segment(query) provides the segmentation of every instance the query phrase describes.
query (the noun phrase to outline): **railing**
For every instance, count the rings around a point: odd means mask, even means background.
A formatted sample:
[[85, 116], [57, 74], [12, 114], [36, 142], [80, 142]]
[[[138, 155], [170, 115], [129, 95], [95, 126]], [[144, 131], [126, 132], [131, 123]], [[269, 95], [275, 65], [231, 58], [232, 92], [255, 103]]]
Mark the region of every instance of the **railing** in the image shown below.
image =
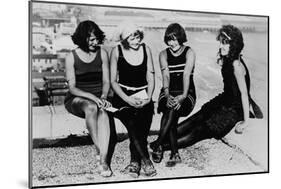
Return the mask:
[[43, 78], [45, 83], [44, 82], [44, 87], [47, 95], [48, 101], [49, 104], [54, 105], [54, 97], [57, 96], [65, 96], [68, 91], [68, 83], [65, 77], [63, 76], [46, 76]]

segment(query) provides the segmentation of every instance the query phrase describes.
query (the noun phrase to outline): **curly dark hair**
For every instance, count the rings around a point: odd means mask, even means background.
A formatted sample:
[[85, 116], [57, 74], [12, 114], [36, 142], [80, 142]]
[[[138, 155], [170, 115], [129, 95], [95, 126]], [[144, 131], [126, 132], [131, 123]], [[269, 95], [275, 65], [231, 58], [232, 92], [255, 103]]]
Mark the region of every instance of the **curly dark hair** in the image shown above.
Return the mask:
[[[219, 29], [218, 34], [216, 38], [218, 41], [222, 41], [222, 43], [231, 45], [230, 46], [229, 48], [229, 52], [226, 58], [230, 60], [231, 61], [235, 61], [233, 60], [239, 59], [240, 54], [244, 46], [243, 37], [241, 31], [236, 27], [232, 25], [223, 25], [221, 29]], [[220, 50], [219, 53], [219, 57], [218, 61], [222, 60], [223, 58], [220, 53]]]
[[170, 24], [167, 28], [165, 32], [164, 38], [164, 42], [168, 45], [168, 41], [170, 40], [174, 40], [176, 38], [178, 41], [180, 45], [181, 45], [186, 42], [187, 42], [187, 39], [186, 34], [184, 29], [180, 24], [176, 23], [171, 23], [173, 24]]
[[80, 23], [79, 24], [76, 29], [74, 33], [71, 37], [74, 44], [75, 44], [84, 51], [87, 52], [89, 52], [88, 38], [90, 37], [91, 33], [95, 33], [93, 34], [97, 37], [98, 43], [99, 44], [103, 44], [105, 37], [104, 33], [95, 22], [88, 20], [87, 20]]

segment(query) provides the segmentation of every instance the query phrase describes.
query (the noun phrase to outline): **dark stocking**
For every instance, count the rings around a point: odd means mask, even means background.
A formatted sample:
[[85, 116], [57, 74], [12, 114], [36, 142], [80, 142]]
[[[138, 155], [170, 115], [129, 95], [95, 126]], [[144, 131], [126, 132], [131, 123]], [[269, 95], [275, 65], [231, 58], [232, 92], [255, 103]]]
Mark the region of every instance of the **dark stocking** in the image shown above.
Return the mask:
[[[180, 123], [177, 129], [178, 138], [177, 141], [178, 148], [184, 148], [192, 145], [200, 141], [211, 137], [210, 132], [209, 134], [205, 126], [206, 125], [201, 124], [203, 123], [203, 116], [200, 114], [194, 114], [194, 115]], [[172, 148], [170, 147], [174, 148], [168, 144], [166, 144], [162, 146], [164, 150], [168, 150]]]
[[170, 132], [173, 127], [175, 129], [170, 133], [169, 134], [169, 138], [174, 146], [176, 146], [175, 143], [176, 130], [176, 125], [178, 121], [179, 118], [174, 110], [170, 110], [166, 112], [165, 112], [162, 117], [160, 130], [158, 138], [155, 143], [155, 148], [159, 148], [157, 147], [162, 144], [167, 136], [168, 132]]
[[144, 151], [143, 150], [141, 143], [138, 139], [136, 129], [137, 125], [138, 125], [136, 121], [137, 121], [136, 115], [133, 111], [127, 110], [123, 110], [120, 113], [119, 117], [121, 121], [125, 126], [128, 132], [129, 137], [130, 141], [130, 147], [131, 157], [131, 161], [140, 162], [140, 158], [143, 159], [147, 159], [147, 158]]
[[117, 142], [117, 135], [115, 125], [114, 119], [112, 114], [110, 113], [109, 115], [108, 113], [110, 125], [110, 137], [108, 149], [107, 162], [107, 163], [110, 167], [112, 157], [114, 152], [115, 147]]
[[171, 153], [173, 154], [178, 153], [178, 149], [177, 138], [177, 127], [176, 129], [177, 123], [176, 123], [172, 125], [170, 130], [169, 133], [170, 143], [171, 149]]
[[[136, 134], [137, 132], [137, 138], [140, 142], [142, 149], [146, 157], [149, 159], [149, 155], [147, 147], [147, 140], [149, 133], [152, 121], [153, 113], [154, 112], [149, 111], [149, 109], [146, 111], [142, 111], [138, 117], [138, 120], [135, 122], [139, 123], [137, 124], [137, 128]], [[146, 110], [145, 108], [144, 110]]]

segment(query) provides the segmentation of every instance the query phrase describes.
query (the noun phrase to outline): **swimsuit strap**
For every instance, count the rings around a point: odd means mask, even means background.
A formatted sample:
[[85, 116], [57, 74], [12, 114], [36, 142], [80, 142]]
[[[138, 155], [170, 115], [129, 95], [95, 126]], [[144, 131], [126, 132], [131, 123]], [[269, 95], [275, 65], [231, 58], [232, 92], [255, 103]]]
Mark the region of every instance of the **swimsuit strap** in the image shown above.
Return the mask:
[[124, 57], [122, 50], [121, 45], [118, 45], [119, 57], [125, 58]]

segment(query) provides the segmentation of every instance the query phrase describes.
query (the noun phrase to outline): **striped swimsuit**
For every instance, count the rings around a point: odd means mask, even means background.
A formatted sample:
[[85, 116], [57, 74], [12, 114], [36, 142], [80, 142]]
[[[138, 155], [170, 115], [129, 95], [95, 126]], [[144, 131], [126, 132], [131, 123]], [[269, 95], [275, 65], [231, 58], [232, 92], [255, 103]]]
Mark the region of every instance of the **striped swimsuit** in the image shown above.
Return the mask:
[[[186, 63], [186, 54], [190, 47], [186, 46], [185, 46], [183, 51], [179, 56], [175, 56], [170, 52], [169, 48], [166, 49], [168, 66], [170, 75], [169, 93], [174, 97], [183, 93], [183, 76], [184, 70]], [[186, 116], [191, 112], [194, 107], [196, 99], [195, 87], [194, 84], [193, 77], [194, 67], [193, 69], [190, 76], [189, 88], [187, 97], [182, 104], [181, 108], [178, 111], [180, 116]], [[167, 100], [164, 93], [164, 90], [162, 89], [159, 97], [158, 112], [158, 113], [166, 111], [167, 108], [166, 105]]]

